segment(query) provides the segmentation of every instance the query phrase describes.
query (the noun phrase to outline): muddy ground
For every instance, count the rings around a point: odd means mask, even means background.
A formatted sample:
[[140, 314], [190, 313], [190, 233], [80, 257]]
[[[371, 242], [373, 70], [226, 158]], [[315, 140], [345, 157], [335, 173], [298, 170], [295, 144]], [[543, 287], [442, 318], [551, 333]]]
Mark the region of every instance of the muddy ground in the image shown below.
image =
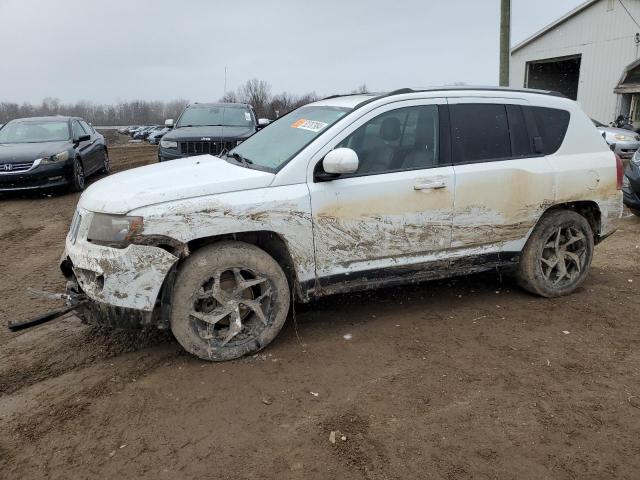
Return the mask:
[[[297, 328], [291, 320], [273, 344], [255, 357], [219, 364], [204, 363], [184, 353], [168, 333], [108, 333], [83, 325], [73, 316], [15, 335], [5, 329], [8, 320], [28, 318], [56, 304], [31, 298], [26, 286], [53, 291], [64, 287], [56, 265], [78, 196], [68, 195], [0, 198], [0, 299], [0, 478], [211, 478], [232, 479], [363, 478], [638, 479], [640, 472], [640, 218], [626, 217], [617, 233], [597, 248], [591, 275], [582, 290], [564, 299], [546, 300], [521, 292], [510, 280], [491, 274], [364, 294], [336, 296], [297, 309]], [[115, 170], [155, 161], [154, 147], [126, 146], [111, 149]]]

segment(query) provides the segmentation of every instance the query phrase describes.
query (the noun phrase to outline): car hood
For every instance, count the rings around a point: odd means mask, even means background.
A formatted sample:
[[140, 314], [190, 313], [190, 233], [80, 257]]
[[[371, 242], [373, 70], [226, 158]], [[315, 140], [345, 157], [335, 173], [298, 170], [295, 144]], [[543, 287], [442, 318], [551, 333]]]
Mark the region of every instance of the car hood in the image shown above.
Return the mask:
[[22, 143], [8, 143], [6, 144], [0, 143], [0, 164], [30, 162], [43, 157], [48, 157], [69, 149], [70, 145], [70, 141], [58, 141], [54, 142]]
[[194, 127], [183, 127], [175, 128], [166, 134], [163, 139], [169, 141], [208, 141], [203, 139], [204, 137], [212, 140], [224, 140], [243, 139], [248, 137], [255, 133], [255, 127], [219, 126], [196, 126]]
[[210, 155], [200, 155], [136, 168], [112, 175], [93, 184], [84, 192], [79, 201], [79, 206], [89, 211], [116, 214], [125, 214], [135, 209], [150, 205], [201, 196], [267, 187], [274, 180], [275, 174], [242, 167]]

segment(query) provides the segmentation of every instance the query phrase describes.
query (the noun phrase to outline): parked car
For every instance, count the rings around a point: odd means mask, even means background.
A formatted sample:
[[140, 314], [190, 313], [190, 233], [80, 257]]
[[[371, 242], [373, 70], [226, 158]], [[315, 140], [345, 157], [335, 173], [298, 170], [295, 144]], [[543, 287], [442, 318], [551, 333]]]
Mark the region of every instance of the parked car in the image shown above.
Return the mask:
[[252, 107], [248, 104], [232, 103], [195, 103], [187, 107], [174, 125], [173, 119], [168, 119], [165, 125], [173, 130], [165, 135], [160, 143], [158, 151], [158, 158], [160, 162], [204, 153], [214, 155], [221, 155], [235, 147], [268, 123], [265, 119], [257, 121]]
[[148, 127], [146, 126], [138, 126], [128, 130], [128, 135], [133, 138], [135, 134], [139, 131], [140, 131], [144, 129]]
[[628, 129], [618, 128], [607, 126], [596, 120], [592, 120], [609, 145], [615, 145], [614, 152], [622, 158], [625, 159], [630, 159], [640, 147], [640, 134], [637, 133]]
[[637, 150], [626, 169], [623, 185], [624, 204], [629, 208], [631, 212], [637, 216], [640, 216], [640, 150]]
[[144, 140], [150, 131], [156, 127], [154, 126], [147, 126], [143, 128], [138, 130], [137, 130], [133, 136], [134, 139], [137, 139]]
[[87, 295], [77, 314], [88, 320], [129, 327], [154, 324], [171, 330], [184, 349], [206, 360], [227, 360], [258, 351], [270, 343], [282, 328], [292, 301], [305, 302], [324, 295], [499, 269], [511, 269], [525, 290], [550, 298], [576, 291], [587, 276], [595, 245], [614, 232], [622, 211], [622, 165], [576, 102], [547, 92], [503, 89], [448, 88], [416, 91], [405, 89], [384, 95], [356, 95], [330, 98], [304, 106], [278, 119], [221, 157], [202, 155], [128, 170], [93, 184], [80, 199], [61, 264], [72, 295]]
[[171, 130], [167, 127], [161, 127], [154, 130], [148, 135], [147, 139], [150, 144], [158, 144], [165, 134], [169, 132]]
[[99, 172], [108, 173], [110, 169], [108, 150], [103, 136], [94, 130], [92, 126], [80, 118], [74, 117], [53, 116], [17, 119], [9, 122], [0, 130], [0, 191], [8, 191], [57, 187], [66, 186], [74, 191], [84, 190], [86, 177]]

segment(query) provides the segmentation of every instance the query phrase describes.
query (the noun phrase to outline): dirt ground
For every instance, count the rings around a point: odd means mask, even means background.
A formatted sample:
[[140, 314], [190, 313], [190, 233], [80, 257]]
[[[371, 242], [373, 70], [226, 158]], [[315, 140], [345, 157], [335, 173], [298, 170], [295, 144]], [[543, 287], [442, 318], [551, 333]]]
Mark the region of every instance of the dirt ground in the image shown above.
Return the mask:
[[[73, 316], [14, 335], [5, 328], [8, 320], [26, 319], [57, 305], [31, 296], [26, 287], [60, 292], [64, 284], [56, 266], [78, 195], [0, 198], [0, 299], [0, 478], [67, 478], [366, 479], [418, 478], [451, 479], [591, 479], [640, 478], [640, 218], [625, 217], [618, 232], [597, 248], [590, 278], [573, 296], [551, 300], [534, 297], [518, 289], [510, 280], [489, 274], [368, 293], [331, 297], [297, 309], [297, 325], [290, 321], [272, 345], [256, 356], [219, 364], [205, 363], [185, 354], [169, 334], [155, 331], [138, 333], [106, 332], [80, 324]], [[131, 144], [111, 149], [115, 171], [154, 161], [155, 148]]]

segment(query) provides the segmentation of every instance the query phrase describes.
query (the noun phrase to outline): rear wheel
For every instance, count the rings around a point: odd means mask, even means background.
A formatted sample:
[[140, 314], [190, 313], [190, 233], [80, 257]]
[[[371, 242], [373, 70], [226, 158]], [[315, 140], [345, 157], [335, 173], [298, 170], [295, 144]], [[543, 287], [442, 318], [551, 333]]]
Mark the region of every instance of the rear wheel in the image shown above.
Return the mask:
[[85, 186], [85, 176], [84, 169], [82, 163], [79, 158], [75, 158], [73, 165], [73, 176], [71, 182], [71, 191], [78, 192], [84, 190]]
[[533, 231], [523, 251], [517, 272], [517, 277], [520, 285], [525, 289], [533, 293], [546, 297], [556, 297], [571, 293], [585, 280], [592, 260], [594, 242], [592, 229], [584, 217], [575, 212], [567, 210], [559, 210], [551, 213], [542, 218]]
[[203, 359], [217, 361], [230, 360], [258, 351], [268, 345], [280, 331], [287, 317], [290, 300], [288, 282], [282, 269], [274, 259], [256, 246], [240, 242], [221, 242], [198, 250], [185, 261], [176, 277], [171, 313], [171, 328], [178, 342], [189, 352]]

